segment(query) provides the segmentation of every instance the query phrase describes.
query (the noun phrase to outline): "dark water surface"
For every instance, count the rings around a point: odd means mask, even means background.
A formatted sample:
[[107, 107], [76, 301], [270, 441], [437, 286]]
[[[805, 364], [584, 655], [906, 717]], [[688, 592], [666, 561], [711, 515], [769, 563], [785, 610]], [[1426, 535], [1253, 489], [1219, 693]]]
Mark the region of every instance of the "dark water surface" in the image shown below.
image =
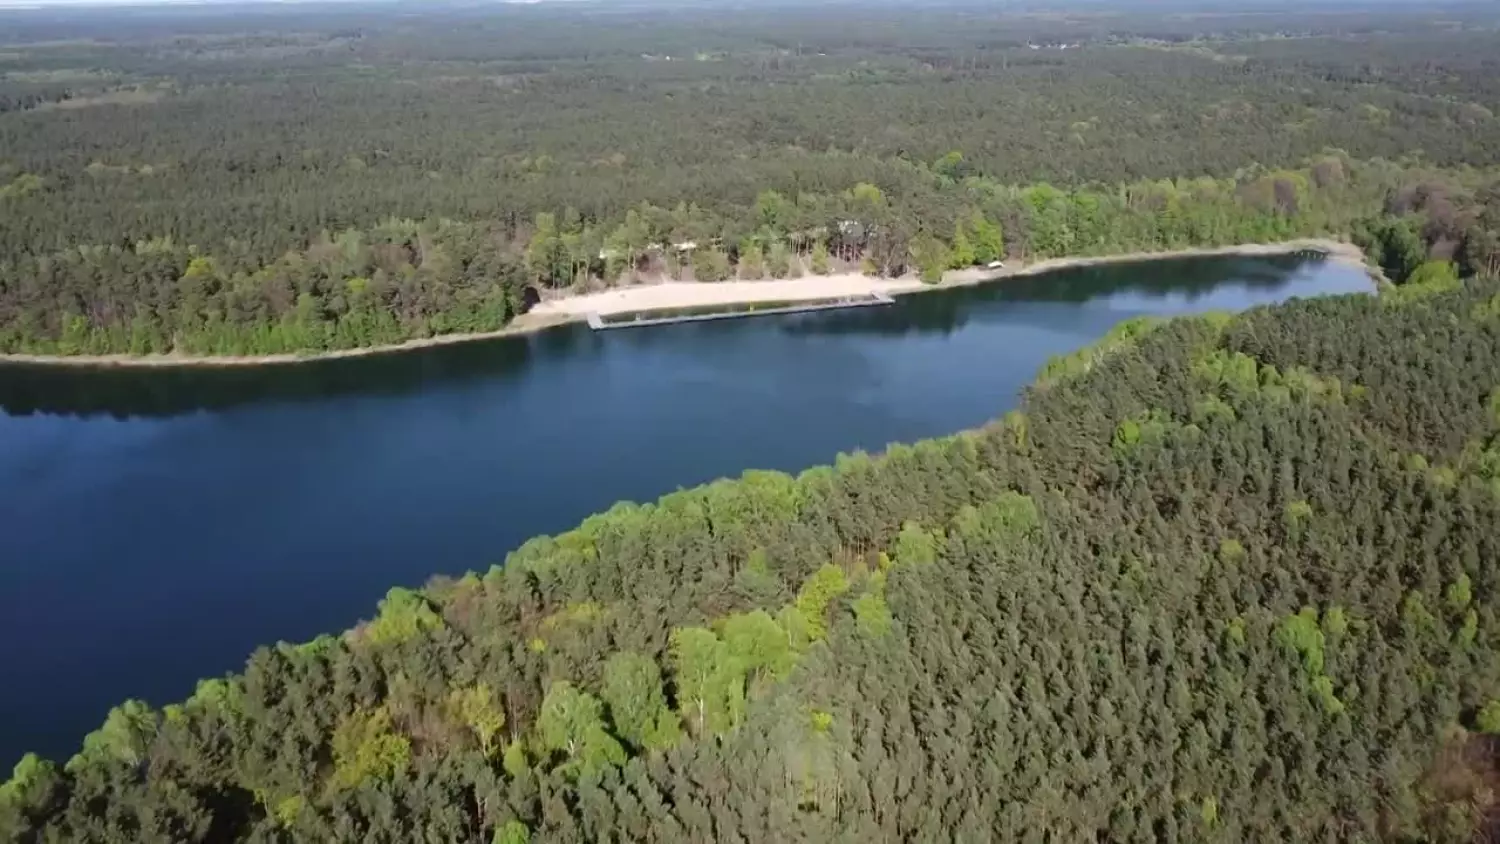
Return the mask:
[[65, 758], [116, 702], [135, 696], [158, 705], [186, 697], [197, 678], [237, 670], [254, 646], [341, 630], [368, 616], [388, 587], [488, 566], [531, 535], [561, 531], [620, 499], [640, 500], [752, 468], [795, 470], [830, 461], [839, 452], [954, 432], [1002, 414], [1049, 356], [1088, 344], [1127, 316], [1246, 308], [1297, 296], [1369, 290], [1369, 282], [1357, 268], [1287, 257], [1187, 259], [1069, 270], [991, 285], [900, 298], [895, 306], [600, 332], [574, 325], [531, 336], [374, 357], [252, 369], [104, 371], [0, 366], [0, 771], [27, 749]]

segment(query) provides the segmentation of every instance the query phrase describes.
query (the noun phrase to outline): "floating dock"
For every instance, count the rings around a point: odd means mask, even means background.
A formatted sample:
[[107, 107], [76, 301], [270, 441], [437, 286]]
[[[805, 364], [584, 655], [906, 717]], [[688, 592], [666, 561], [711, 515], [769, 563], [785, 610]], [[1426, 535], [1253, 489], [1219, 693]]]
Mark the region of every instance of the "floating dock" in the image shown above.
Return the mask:
[[739, 303], [721, 306], [704, 306], [615, 313], [609, 314], [589, 313], [586, 320], [593, 330], [655, 326], [682, 323], [802, 313], [860, 307], [883, 306], [893, 304], [893, 298], [884, 292], [876, 291], [871, 294], [794, 302]]

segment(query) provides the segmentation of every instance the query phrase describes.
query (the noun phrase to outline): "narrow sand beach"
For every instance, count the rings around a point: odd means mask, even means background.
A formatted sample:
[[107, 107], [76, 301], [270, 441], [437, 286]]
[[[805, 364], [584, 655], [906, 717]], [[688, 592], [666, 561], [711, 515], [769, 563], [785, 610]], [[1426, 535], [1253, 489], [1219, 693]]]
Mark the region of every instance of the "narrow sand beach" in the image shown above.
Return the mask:
[[533, 308], [532, 314], [578, 319], [591, 314], [609, 315], [615, 313], [765, 302], [795, 302], [867, 295], [878, 291], [893, 295], [912, 291], [923, 286], [919, 281], [908, 279], [873, 278], [854, 273], [777, 280], [742, 280], [711, 283], [685, 282], [647, 283], [578, 296], [567, 296], [542, 302]]
[[886, 278], [847, 273], [778, 280], [646, 283], [580, 295], [566, 295], [546, 300], [507, 327], [493, 332], [445, 335], [390, 345], [303, 354], [278, 354], [254, 356], [124, 355], [86, 356], [0, 355], [0, 362], [76, 366], [244, 366], [286, 364], [383, 354], [530, 333], [596, 315], [693, 307], [817, 300], [882, 293], [893, 296], [993, 282], [1068, 268], [1181, 257], [1280, 255], [1305, 250], [1321, 251], [1340, 263], [1366, 268], [1363, 252], [1351, 243], [1328, 239], [1306, 239], [1272, 244], [1257, 244], [1163, 252], [1140, 252], [1091, 257], [1056, 258], [994, 270], [979, 267], [947, 272], [941, 284], [925, 284], [914, 276]]
[[846, 273], [778, 280], [743, 280], [712, 283], [672, 282], [641, 284], [581, 295], [569, 295], [539, 303], [531, 313], [538, 316], [579, 319], [593, 313], [601, 315], [691, 307], [718, 306], [764, 302], [791, 302], [867, 295], [879, 292], [893, 296], [998, 281], [1076, 267], [1178, 257], [1240, 255], [1275, 255], [1304, 250], [1327, 252], [1333, 260], [1364, 266], [1363, 253], [1351, 244], [1330, 240], [1304, 240], [1277, 244], [1260, 244], [1158, 253], [1145, 252], [1095, 257], [1057, 258], [994, 270], [979, 267], [947, 272], [941, 284], [925, 284], [915, 277], [885, 278]]

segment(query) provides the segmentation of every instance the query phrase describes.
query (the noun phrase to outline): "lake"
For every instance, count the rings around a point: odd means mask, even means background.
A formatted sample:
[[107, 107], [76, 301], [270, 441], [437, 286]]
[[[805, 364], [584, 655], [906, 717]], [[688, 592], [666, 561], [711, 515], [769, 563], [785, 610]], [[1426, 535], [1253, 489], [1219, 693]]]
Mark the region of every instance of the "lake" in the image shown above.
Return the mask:
[[198, 678], [237, 671], [256, 645], [339, 631], [370, 615], [388, 587], [490, 566], [531, 535], [559, 532], [620, 499], [642, 500], [754, 467], [797, 471], [848, 451], [943, 434], [978, 425], [1007, 411], [1048, 357], [1089, 343], [1125, 317], [1244, 308], [1300, 296], [1371, 290], [1362, 270], [1333, 262], [1286, 257], [1177, 259], [1072, 269], [981, 286], [903, 297], [893, 306], [594, 332], [579, 324], [529, 336], [361, 358], [259, 368], [116, 370], [0, 366], [0, 674], [0, 769], [29, 749], [66, 759], [113, 705], [133, 696], [159, 706], [188, 696]]

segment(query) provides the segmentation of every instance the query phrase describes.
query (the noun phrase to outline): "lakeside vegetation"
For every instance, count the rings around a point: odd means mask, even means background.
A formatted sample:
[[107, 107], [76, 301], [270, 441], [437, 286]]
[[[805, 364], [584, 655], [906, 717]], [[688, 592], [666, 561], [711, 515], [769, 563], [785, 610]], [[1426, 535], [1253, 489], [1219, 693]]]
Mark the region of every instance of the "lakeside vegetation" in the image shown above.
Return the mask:
[[1257, 16], [980, 16], [960, 8], [920, 16], [889, 8], [788, 10], [772, 19], [757, 11], [504, 9], [441, 10], [425, 21], [381, 11], [283, 10], [250, 35], [211, 11], [188, 18], [123, 17], [105, 38], [74, 38], [90, 24], [8, 12], [18, 36], [0, 64], [0, 354], [270, 355], [368, 347], [503, 328], [543, 290], [653, 279], [767, 278], [845, 271], [938, 278], [944, 269], [1013, 260], [1267, 242], [1314, 235], [1353, 238], [1398, 265], [1450, 259], [1463, 274], [1500, 267], [1500, 220], [1495, 219], [1500, 97], [1487, 61], [1497, 43], [1492, 20], [1469, 8], [1436, 25], [1410, 13], [1376, 12], [1356, 31], [1326, 12]]
[[1054, 362], [1017, 412], [978, 431], [840, 459], [796, 476], [757, 471], [639, 505], [621, 504], [562, 535], [533, 539], [488, 573], [390, 592], [373, 619], [342, 635], [258, 649], [241, 674], [203, 682], [187, 701], [159, 708], [125, 702], [61, 765], [27, 756], [0, 790], [0, 836], [19, 841], [367, 841], [1044, 840], [1464, 840], [1492, 827], [1499, 703], [1500, 589], [1500, 282], [1432, 280], [1386, 294], [1304, 300], [1234, 316], [1128, 323], [1095, 349]]

